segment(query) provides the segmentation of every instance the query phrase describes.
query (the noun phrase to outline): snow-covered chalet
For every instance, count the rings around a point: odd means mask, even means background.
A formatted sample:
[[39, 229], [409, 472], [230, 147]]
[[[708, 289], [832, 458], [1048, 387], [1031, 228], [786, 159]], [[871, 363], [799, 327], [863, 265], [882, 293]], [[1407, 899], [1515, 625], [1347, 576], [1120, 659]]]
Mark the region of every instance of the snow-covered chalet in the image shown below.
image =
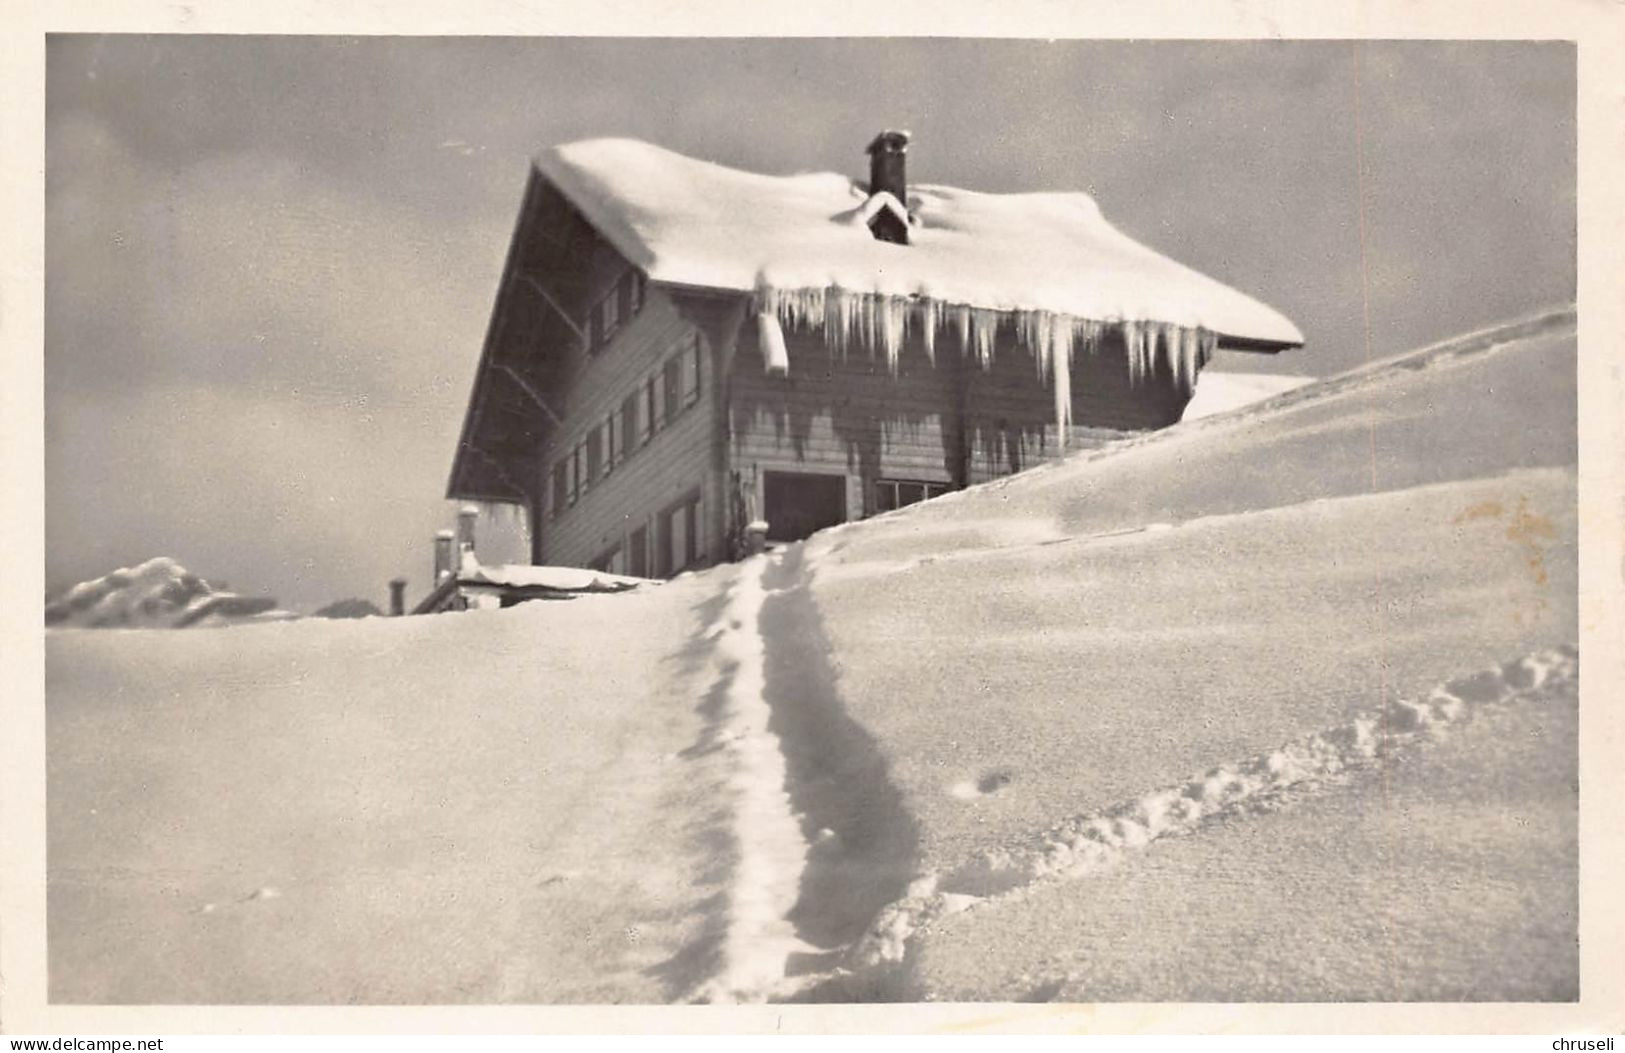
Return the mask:
[[1214, 348], [1273, 353], [1303, 344], [1299, 330], [1276, 310], [1134, 242], [1111, 226], [1085, 193], [988, 194], [905, 182], [906, 132], [884, 132], [871, 143], [869, 183], [830, 173], [770, 177], [695, 160], [643, 142], [602, 138], [559, 146], [536, 157], [519, 212], [449, 481], [449, 498], [523, 505], [531, 527], [532, 562], [659, 578], [737, 556], [750, 526], [780, 541], [1020, 470], [1101, 438], [1176, 423]]

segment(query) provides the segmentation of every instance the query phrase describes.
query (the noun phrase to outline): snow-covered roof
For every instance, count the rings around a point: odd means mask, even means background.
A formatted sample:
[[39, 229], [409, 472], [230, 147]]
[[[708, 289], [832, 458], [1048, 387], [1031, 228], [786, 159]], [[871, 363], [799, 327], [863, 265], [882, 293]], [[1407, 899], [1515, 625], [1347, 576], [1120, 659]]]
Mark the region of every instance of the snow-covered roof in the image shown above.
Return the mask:
[[511, 588], [531, 588], [562, 592], [610, 592], [621, 591], [649, 583], [647, 579], [573, 567], [508, 564], [489, 565], [466, 564], [457, 577], [459, 585], [469, 586], [486, 585]]
[[839, 173], [768, 176], [696, 160], [644, 142], [624, 139], [594, 139], [557, 146], [539, 154], [536, 166], [624, 256], [656, 282], [745, 292], [837, 289], [849, 294], [918, 297], [945, 304], [1005, 311], [1038, 311], [1103, 322], [1156, 322], [1269, 345], [1300, 345], [1304, 339], [1297, 327], [1277, 310], [1133, 241], [1105, 220], [1093, 198], [1081, 192], [989, 194], [929, 184], [909, 187], [910, 245], [875, 240], [866, 224], [876, 208], [864, 186]]

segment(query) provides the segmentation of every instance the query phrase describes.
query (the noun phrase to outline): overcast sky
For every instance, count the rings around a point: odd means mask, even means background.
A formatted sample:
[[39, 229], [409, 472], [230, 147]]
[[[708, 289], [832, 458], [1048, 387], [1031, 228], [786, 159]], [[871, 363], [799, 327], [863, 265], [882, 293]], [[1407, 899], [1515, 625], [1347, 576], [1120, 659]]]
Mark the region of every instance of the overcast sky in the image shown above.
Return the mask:
[[[994, 191], [1084, 189], [1129, 234], [1282, 310], [1305, 331], [1308, 347], [1276, 359], [1222, 354], [1222, 367], [1330, 374], [1365, 361], [1361, 214], [1372, 355], [1382, 356], [1574, 298], [1574, 49], [1563, 43], [1179, 43], [938, 40], [672, 40], [57, 36], [48, 42], [46, 251], [47, 581], [57, 587], [163, 553], [210, 579], [305, 610], [350, 595], [385, 604], [387, 579], [405, 575], [414, 600], [428, 588], [431, 535], [452, 520], [442, 494], [531, 153], [544, 145], [598, 135], [630, 135], [725, 164], [771, 172], [829, 169], [866, 176], [863, 146], [882, 127], [911, 128], [910, 179]], [[523, 558], [509, 536], [496, 554]]]

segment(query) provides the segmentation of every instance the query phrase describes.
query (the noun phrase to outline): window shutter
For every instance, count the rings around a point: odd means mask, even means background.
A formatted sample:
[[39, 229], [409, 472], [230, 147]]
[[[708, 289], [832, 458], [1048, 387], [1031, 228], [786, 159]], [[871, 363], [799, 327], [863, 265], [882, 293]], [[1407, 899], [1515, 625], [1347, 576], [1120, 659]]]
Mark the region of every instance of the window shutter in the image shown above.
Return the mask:
[[680, 399], [681, 369], [681, 356], [675, 356], [666, 362], [664, 369], [664, 397], [665, 415], [668, 421], [676, 415], [681, 405]]
[[635, 392], [624, 399], [621, 408], [621, 431], [623, 447], [623, 454], [629, 454], [638, 435], [637, 410], [638, 397]]
[[636, 271], [628, 271], [617, 284], [616, 291], [620, 313], [623, 318], [629, 319], [636, 310], [633, 289]]
[[601, 426], [595, 426], [589, 433], [585, 441], [586, 453], [586, 477], [588, 484], [596, 484], [603, 472], [603, 443]]

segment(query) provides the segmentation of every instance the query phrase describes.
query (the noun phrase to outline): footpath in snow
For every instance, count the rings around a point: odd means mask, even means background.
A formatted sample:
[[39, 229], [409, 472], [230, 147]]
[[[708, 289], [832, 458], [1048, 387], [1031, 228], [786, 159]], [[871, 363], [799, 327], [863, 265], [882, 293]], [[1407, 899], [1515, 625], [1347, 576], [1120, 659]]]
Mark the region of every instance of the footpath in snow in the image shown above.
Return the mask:
[[1278, 810], [1296, 796], [1325, 791], [1415, 748], [1421, 741], [1441, 738], [1485, 707], [1548, 704], [1574, 691], [1578, 676], [1578, 652], [1570, 645], [1536, 653], [1438, 686], [1420, 699], [1402, 699], [1381, 710], [1362, 714], [1349, 723], [1290, 742], [1259, 756], [1223, 764], [1099, 812], [1072, 817], [1041, 833], [1012, 844], [986, 849], [966, 864], [946, 874], [927, 874], [912, 883], [908, 896], [887, 908], [854, 951], [853, 964], [859, 968], [904, 960], [909, 939], [938, 918], [988, 904], [1039, 882], [1089, 876], [1166, 837], [1188, 836], [1222, 817]]
[[706, 706], [708, 721], [697, 748], [724, 753], [728, 759], [728, 825], [735, 863], [712, 928], [716, 950], [706, 958], [711, 968], [691, 992], [692, 999], [713, 1002], [759, 1001], [792, 996], [838, 967], [879, 910], [903, 892], [914, 861], [914, 833], [871, 740], [841, 709], [827, 643], [809, 593], [801, 545], [746, 561], [734, 571], [718, 614], [702, 637], [710, 643], [714, 678]]

